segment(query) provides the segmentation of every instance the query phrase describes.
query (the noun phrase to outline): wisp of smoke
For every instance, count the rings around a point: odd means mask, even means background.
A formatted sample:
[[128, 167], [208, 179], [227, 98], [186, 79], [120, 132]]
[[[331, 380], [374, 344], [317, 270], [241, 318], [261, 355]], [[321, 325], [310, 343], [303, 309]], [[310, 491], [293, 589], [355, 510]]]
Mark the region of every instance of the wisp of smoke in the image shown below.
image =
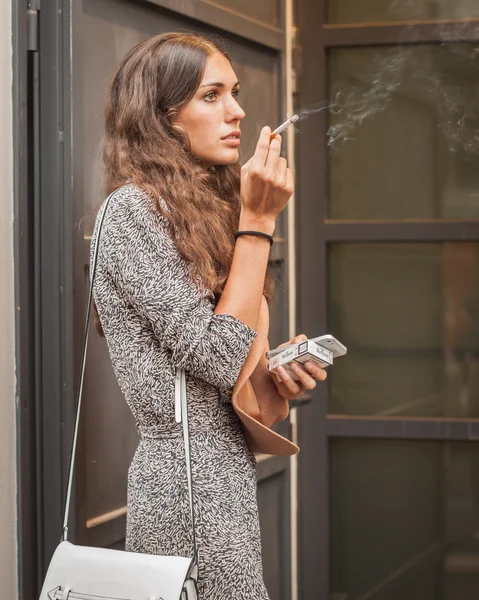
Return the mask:
[[387, 109], [393, 99], [407, 102], [409, 95], [419, 98], [422, 106], [427, 106], [451, 151], [462, 149], [468, 153], [479, 153], [479, 103], [476, 97], [476, 83], [479, 79], [479, 48], [477, 44], [454, 42], [435, 46], [411, 45], [379, 50], [375, 54], [371, 63], [370, 50], [365, 56], [366, 60], [361, 64], [371, 64], [369, 71], [363, 70], [360, 74], [349, 75], [348, 80], [340, 79], [334, 85], [330, 94], [330, 103], [322, 102], [298, 111], [301, 120], [319, 112], [329, 109], [330, 119], [327, 135], [330, 148], [351, 138], [353, 131], [367, 120]]
[[325, 101], [324, 101], [312, 105], [306, 108], [299, 109], [296, 113], [299, 117], [300, 120], [307, 118], [314, 114], [321, 112], [330, 108], [334, 105], [327, 105]]

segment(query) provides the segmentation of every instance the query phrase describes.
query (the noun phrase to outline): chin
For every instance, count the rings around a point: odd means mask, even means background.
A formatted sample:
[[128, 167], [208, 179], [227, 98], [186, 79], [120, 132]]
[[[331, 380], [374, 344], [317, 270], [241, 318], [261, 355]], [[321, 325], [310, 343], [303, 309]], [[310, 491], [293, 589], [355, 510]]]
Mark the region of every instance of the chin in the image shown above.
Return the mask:
[[239, 160], [239, 153], [236, 149], [233, 151], [228, 153], [224, 153], [220, 156], [216, 157], [216, 158], [212, 164], [216, 166], [224, 166], [236, 164]]
[[198, 152], [194, 153], [199, 161], [208, 167], [233, 165], [239, 162], [239, 147], [234, 148], [224, 148], [220, 150], [216, 148], [210, 152], [206, 152], [204, 148], [202, 152]]

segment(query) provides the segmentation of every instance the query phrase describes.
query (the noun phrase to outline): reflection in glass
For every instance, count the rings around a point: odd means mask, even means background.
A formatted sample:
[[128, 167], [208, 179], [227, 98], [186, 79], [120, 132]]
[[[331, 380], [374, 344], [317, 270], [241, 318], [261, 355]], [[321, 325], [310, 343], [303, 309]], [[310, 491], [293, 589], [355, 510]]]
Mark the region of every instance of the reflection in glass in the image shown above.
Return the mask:
[[327, 22], [333, 24], [354, 23], [398, 22], [405, 21], [447, 19], [465, 19], [479, 16], [479, 6], [476, 0], [369, 0], [361, 2], [354, 0], [328, 0]]
[[329, 259], [330, 301], [328, 330], [349, 347], [347, 356], [336, 361], [329, 375], [330, 395], [329, 412], [337, 414], [397, 416], [426, 416], [479, 418], [479, 243], [391, 243], [331, 244]]
[[475, 44], [454, 44], [334, 49], [329, 52], [329, 103], [334, 104], [329, 114], [328, 142], [330, 163], [329, 196], [329, 217], [333, 219], [400, 219], [479, 218], [479, 55]]
[[479, 596], [479, 447], [475, 444], [461, 443], [361, 440], [334, 440], [331, 445], [331, 598], [406, 600], [476, 600]]

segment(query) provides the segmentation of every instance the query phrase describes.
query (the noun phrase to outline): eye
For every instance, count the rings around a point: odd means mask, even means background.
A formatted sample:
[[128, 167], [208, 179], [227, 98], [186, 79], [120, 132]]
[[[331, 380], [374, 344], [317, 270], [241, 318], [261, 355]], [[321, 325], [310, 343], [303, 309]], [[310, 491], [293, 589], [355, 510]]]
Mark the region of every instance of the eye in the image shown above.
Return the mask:
[[240, 93], [240, 90], [238, 89], [236, 89], [232, 91], [232, 96], [236, 99], [237, 99]]
[[216, 91], [212, 91], [205, 94], [204, 99], [208, 102], [212, 102], [217, 98], [218, 94]]

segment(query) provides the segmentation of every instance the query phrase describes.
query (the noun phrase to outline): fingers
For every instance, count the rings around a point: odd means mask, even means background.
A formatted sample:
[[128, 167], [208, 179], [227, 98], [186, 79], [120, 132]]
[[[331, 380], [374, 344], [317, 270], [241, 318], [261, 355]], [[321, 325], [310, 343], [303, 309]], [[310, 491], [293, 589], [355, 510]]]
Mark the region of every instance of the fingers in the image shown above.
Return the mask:
[[242, 165], [242, 169], [249, 169], [252, 163], [254, 156], [252, 157]]
[[301, 395], [305, 390], [312, 391], [316, 386], [316, 380], [323, 381], [327, 378], [327, 374], [325, 370], [313, 363], [309, 361], [303, 365], [294, 362], [290, 364], [290, 369], [298, 379], [298, 381], [293, 380], [284, 367], [280, 366], [276, 371], [280, 377], [282, 382], [288, 391], [293, 397]]
[[308, 339], [306, 335], [304, 334], [300, 334], [293, 338], [290, 343], [298, 343], [304, 341], [305, 341]]
[[264, 127], [260, 134], [254, 155], [241, 169], [241, 193], [242, 207], [245, 211], [250, 211], [258, 216], [270, 219], [275, 219], [285, 207], [291, 195], [293, 187], [293, 179], [292, 174], [288, 168], [286, 160], [280, 156], [282, 139], [278, 134], [270, 142], [270, 135], [271, 131], [269, 127]]
[[288, 391], [293, 397], [301, 395], [304, 391], [302, 386], [292, 379], [290, 375], [287, 372], [284, 367], [280, 366], [276, 371], [280, 377], [282, 382]]
[[286, 184], [285, 188], [290, 197], [293, 194], [294, 190], [294, 177], [292, 171], [288, 168], [286, 172]]
[[307, 336], [303, 334], [300, 334], [295, 337], [289, 341], [282, 343], [276, 347], [280, 348], [301, 342], [307, 340]]
[[299, 381], [304, 387], [305, 389], [309, 391], [313, 390], [316, 386], [316, 382], [314, 378], [300, 365], [294, 362], [290, 364], [291, 371], [298, 377]]
[[309, 361], [304, 364], [305, 369], [311, 374], [311, 376], [320, 381], [322, 381], [326, 380], [327, 376], [327, 372], [322, 368], [312, 362]]
[[269, 151], [267, 155], [266, 162], [266, 167], [267, 177], [270, 182], [278, 181], [278, 165], [280, 157], [281, 147], [282, 143], [282, 139], [280, 135], [277, 135], [271, 142], [269, 146]]
[[286, 185], [287, 179], [287, 160], [284, 158], [280, 156], [278, 160], [277, 172], [278, 174], [278, 181], [283, 188]]
[[270, 137], [271, 131], [269, 127], [265, 126], [261, 131], [260, 136], [258, 140], [255, 152], [251, 160], [251, 167], [256, 170], [259, 171], [263, 169], [266, 163], [267, 158], [269, 153], [270, 145]]

